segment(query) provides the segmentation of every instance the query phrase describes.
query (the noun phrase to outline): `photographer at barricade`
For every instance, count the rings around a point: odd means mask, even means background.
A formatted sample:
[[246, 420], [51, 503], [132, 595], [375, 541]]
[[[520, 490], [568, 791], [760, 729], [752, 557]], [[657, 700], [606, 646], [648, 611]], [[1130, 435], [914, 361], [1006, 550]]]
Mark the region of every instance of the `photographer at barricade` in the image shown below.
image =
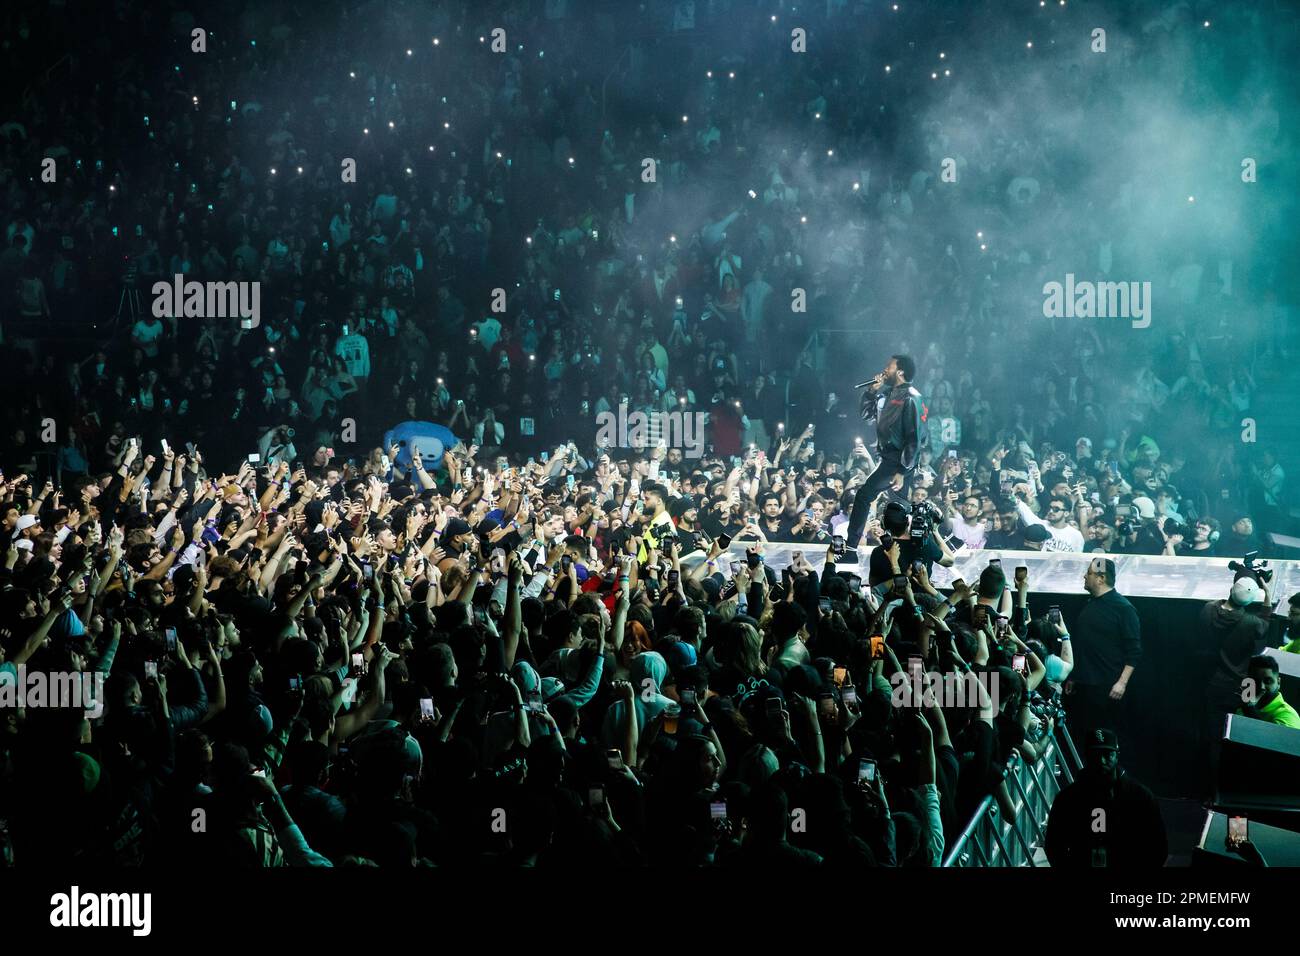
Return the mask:
[[[880, 491], [890, 487], [894, 492], [901, 492], [908, 478], [916, 468], [920, 447], [923, 443], [924, 406], [919, 392], [910, 384], [916, 370], [914, 361], [908, 355], [894, 355], [881, 374], [862, 396], [862, 418], [867, 421], [875, 421], [877, 432], [877, 449], [880, 459], [876, 468], [856, 493], [846, 536], [847, 548], [857, 549], [866, 525], [871, 504]], [[857, 560], [855, 553], [846, 560]]]
[[1168, 854], [1168, 840], [1158, 802], [1148, 787], [1127, 777], [1119, 764], [1119, 748], [1116, 733], [1107, 729], [1098, 729], [1089, 733], [1084, 768], [1075, 782], [1064, 788], [1056, 798], [1050, 812], [1044, 846], [1050, 865], [1054, 868], [1106, 867], [1111, 868], [1154, 868], [1163, 866]]
[[1077, 618], [1074, 631], [1075, 668], [1066, 687], [1067, 711], [1080, 740], [1100, 727], [1115, 727], [1121, 724], [1122, 704], [1131, 677], [1142, 655], [1139, 619], [1132, 604], [1115, 590], [1116, 570], [1113, 560], [1099, 557], [1091, 560], [1085, 573], [1084, 588], [1090, 596]]

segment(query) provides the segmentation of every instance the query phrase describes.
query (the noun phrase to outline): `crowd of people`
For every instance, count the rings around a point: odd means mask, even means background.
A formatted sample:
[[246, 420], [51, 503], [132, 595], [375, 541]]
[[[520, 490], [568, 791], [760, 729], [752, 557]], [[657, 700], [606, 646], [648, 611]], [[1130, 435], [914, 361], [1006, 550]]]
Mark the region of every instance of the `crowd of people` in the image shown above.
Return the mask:
[[[1016, 30], [995, 25], [967, 55], [987, 69], [943, 98], [918, 70], [885, 93], [877, 56], [907, 34], [881, 33], [871, 56], [854, 48], [867, 5], [831, 2], [808, 14], [819, 42], [792, 61], [760, 52], [789, 38], [741, 2], [645, 3], [627, 18], [556, 0], [419, 9], [410, 3], [261, 10], [216, 25], [119, 5], [94, 12], [93, 42], [135, 50], [112, 85], [88, 82], [95, 56], [41, 61], [62, 11], [9, 10], [10, 64], [35, 86], [22, 122], [0, 127], [0, 296], [5, 343], [0, 687], [39, 674], [104, 674], [104, 710], [0, 706], [6, 854], [20, 864], [209, 860], [252, 865], [603, 861], [936, 864], [985, 796], [1010, 811], [1003, 767], [1041, 756], [1072, 659], [1067, 623], [1029, 617], [1027, 576], [990, 572], [944, 598], [928, 575], [964, 547], [1235, 557], [1272, 548], [1265, 531], [1288, 530], [1284, 474], [1275, 455], [1239, 441], [1258, 377], [1288, 361], [1294, 291], [1286, 272], [1241, 262], [1216, 288], [1195, 246], [1177, 253], [1178, 310], [1154, 335], [1117, 338], [1104, 326], [1042, 319], [1040, 288], [1064, 261], [1157, 269], [1120, 238], [1077, 226], [1066, 141], [1035, 143], [1032, 112], [958, 141], [903, 114], [958, 115], [986, 88], [1008, 89], [1021, 67], [995, 53]], [[867, 579], [834, 571], [857, 492], [880, 461], [845, 380], [828, 375], [836, 348], [876, 362], [841, 336], [844, 325], [889, 329], [926, 401], [927, 432], [907, 481], [869, 503]], [[155, 315], [150, 290], [173, 277], [261, 283], [261, 322]], [[622, 409], [704, 416], [707, 452], [598, 445], [598, 416]], [[937, 674], [994, 674], [1000, 693], [948, 708], [896, 696], [911, 658]], [[435, 460], [379, 438], [400, 421], [435, 421], [462, 439]], [[1102, 102], [1124, 79], [1061, 64], [1060, 95]], [[1159, 28], [1145, 56], [1120, 61], [1157, 82], [1176, 64], [1177, 30]], [[934, 171], [953, 150], [989, 187], [941, 197]], [[768, 542], [807, 546], [779, 575], [763, 563]], [[1247, 39], [1267, 31], [1244, 15], [1232, 28]], [[1245, 100], [1264, 130], [1272, 104]], [[207, 29], [207, 52], [193, 52], [192, 28]]]
[[[244, 464], [233, 474], [208, 474], [202, 453], [149, 455], [129, 440], [111, 477], [62, 494], [21, 477], [6, 481], [0, 673], [2, 797], [9, 856], [21, 866], [82, 862], [277, 865], [647, 862], [661, 854], [693, 864], [852, 862], [932, 867], [986, 795], [1014, 813], [1002, 771], [1013, 752], [1035, 761], [1053, 731], [1055, 692], [1071, 664], [1065, 623], [1028, 618], [1026, 570], [1010, 585], [997, 567], [945, 598], [933, 586], [911, 540], [875, 549], [869, 581], [836, 572], [834, 548], [813, 545], [778, 575], [764, 564], [764, 533], [753, 525], [713, 537], [691, 497], [676, 494], [667, 456], [622, 463], [600, 457], [587, 472], [571, 446], [498, 482], [490, 473], [478, 479], [469, 448], [445, 454], [446, 477], [429, 475], [417, 454], [409, 472], [343, 478], [335, 468]], [[104, 675], [95, 701], [22, 703], [36, 677], [78, 673]], [[986, 675], [959, 705], [908, 691], [902, 660], [940, 675]], [[574, 474], [578, 505], [564, 500]], [[807, 826], [785, 825], [796, 810]]]
[[[1142, 652], [1134, 610], [1115, 590], [1115, 564], [1101, 555], [1089, 564], [1078, 657], [1060, 609], [1030, 616], [1028, 568], [1007, 575], [997, 561], [944, 596], [930, 582], [932, 564], [950, 561], [943, 538], [897, 500], [882, 501], [867, 577], [838, 570], [835, 544], [810, 542], [779, 575], [765, 564], [765, 527], [783, 521], [775, 497], [747, 524], [701, 508], [696, 490], [710, 489], [725, 507], [750, 479], [717, 461], [697, 486], [673, 453], [585, 462], [571, 444], [521, 469], [476, 466], [477, 448], [456, 446], [431, 475], [417, 447], [404, 470], [397, 445], [376, 456], [385, 473], [346, 475], [328, 464], [244, 463], [233, 473], [208, 473], [202, 451], [146, 453], [134, 437], [123, 444], [110, 475], [57, 490], [22, 476], [4, 479], [0, 608], [0, 807], [10, 859], [22, 865], [86, 861], [127, 864], [206, 860], [232, 865], [649, 862], [660, 853], [697, 864], [854, 862], [935, 866], [984, 797], [1015, 813], [1004, 775], [1008, 759], [1038, 760], [1061, 717], [1063, 684], [1072, 682], [1074, 727], [1105, 726]], [[1263, 688], [1250, 715], [1294, 726], [1296, 714], [1277, 695], [1277, 663], [1256, 656], [1270, 602], [1245, 573], [1212, 619], [1222, 642]], [[916, 670], [941, 682], [977, 677], [962, 700], [914, 692]], [[58, 699], [59, 675], [100, 675], [93, 701]]]

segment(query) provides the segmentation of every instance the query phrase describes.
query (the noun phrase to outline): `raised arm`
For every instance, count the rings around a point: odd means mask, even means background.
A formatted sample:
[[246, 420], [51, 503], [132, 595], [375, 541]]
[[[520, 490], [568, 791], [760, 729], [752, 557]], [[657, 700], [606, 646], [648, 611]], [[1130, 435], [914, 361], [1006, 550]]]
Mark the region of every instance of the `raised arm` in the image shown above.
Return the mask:
[[504, 624], [505, 632], [503, 636], [504, 658], [503, 665], [508, 671], [514, 664], [523, 628], [522, 623], [520, 586], [523, 573], [523, 566], [518, 554], [511, 554], [509, 561], [507, 576], [506, 605], [504, 611]]

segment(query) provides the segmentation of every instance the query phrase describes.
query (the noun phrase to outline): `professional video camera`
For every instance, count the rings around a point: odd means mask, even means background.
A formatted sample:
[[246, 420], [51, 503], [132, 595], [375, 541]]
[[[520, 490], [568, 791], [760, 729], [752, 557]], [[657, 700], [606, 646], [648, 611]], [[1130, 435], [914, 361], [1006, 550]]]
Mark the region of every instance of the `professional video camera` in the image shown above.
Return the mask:
[[1259, 551], [1253, 551], [1246, 554], [1241, 562], [1230, 561], [1228, 567], [1235, 572], [1234, 581], [1250, 576], [1262, 588], [1266, 587], [1272, 579], [1274, 570], [1267, 567], [1268, 560], [1256, 562]]
[[938, 522], [942, 521], [942, 514], [930, 501], [924, 501], [916, 504], [913, 508], [910, 529], [911, 536], [914, 540], [926, 538]]
[[1143, 519], [1131, 505], [1120, 505], [1115, 508], [1115, 527], [1118, 533], [1122, 538], [1126, 538], [1138, 532], [1143, 527]]

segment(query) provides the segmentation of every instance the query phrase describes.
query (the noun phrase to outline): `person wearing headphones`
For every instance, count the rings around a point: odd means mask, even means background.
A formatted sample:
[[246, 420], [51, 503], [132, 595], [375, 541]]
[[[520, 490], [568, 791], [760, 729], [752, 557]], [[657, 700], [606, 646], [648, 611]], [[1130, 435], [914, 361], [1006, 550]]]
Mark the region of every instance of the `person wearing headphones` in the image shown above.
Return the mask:
[[1208, 557], [1214, 557], [1218, 556], [1216, 545], [1220, 537], [1220, 530], [1219, 523], [1215, 518], [1206, 516], [1197, 520], [1193, 529], [1194, 533], [1192, 540], [1178, 545], [1177, 554], [1183, 556]]

